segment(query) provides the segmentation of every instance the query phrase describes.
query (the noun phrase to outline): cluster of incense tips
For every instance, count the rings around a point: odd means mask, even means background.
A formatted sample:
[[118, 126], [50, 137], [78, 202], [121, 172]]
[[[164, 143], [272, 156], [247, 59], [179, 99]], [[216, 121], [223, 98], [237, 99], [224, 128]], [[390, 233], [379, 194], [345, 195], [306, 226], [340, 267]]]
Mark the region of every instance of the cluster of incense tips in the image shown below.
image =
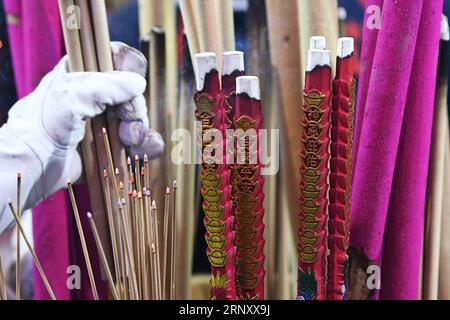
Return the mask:
[[[91, 213], [87, 214], [102, 265], [104, 267], [112, 295], [115, 300], [152, 300], [175, 299], [175, 270], [173, 266], [176, 262], [175, 253], [176, 244], [175, 197], [177, 185], [174, 181], [173, 190], [167, 187], [163, 226], [164, 234], [160, 234], [158, 226], [159, 224], [156, 203], [152, 198], [149, 186], [148, 172], [150, 164], [146, 154], [143, 161], [137, 156], [132, 160], [128, 158], [126, 165], [130, 179], [127, 183], [129, 189], [125, 193], [125, 183], [119, 180], [121, 175], [119, 169], [115, 167], [110, 147], [110, 141], [107, 130], [102, 129], [104, 147], [107, 152], [108, 166], [103, 173], [103, 193], [105, 197], [109, 230], [109, 236], [113, 259], [113, 267], [109, 266], [105, 249], [106, 243], [100, 238], [94, 217]], [[98, 298], [95, 287], [95, 282], [90, 264], [87, 246], [84, 239], [83, 229], [79, 223], [79, 214], [74, 193], [70, 182], [68, 182], [68, 188], [82, 246], [94, 296]]]
[[346, 292], [348, 285], [346, 278], [348, 262], [347, 250], [349, 245], [349, 222], [352, 175], [352, 151], [355, 96], [354, 63], [354, 42], [353, 38], [340, 38], [338, 44], [336, 71], [336, 77], [333, 83], [331, 150], [329, 206], [328, 239], [328, 246], [330, 253], [328, 260], [328, 276], [327, 299], [332, 300], [342, 300], [346, 298]]
[[298, 299], [311, 300], [317, 299], [321, 300], [326, 299], [327, 276], [326, 272], [327, 252], [327, 197], [328, 187], [327, 183], [329, 171], [328, 166], [329, 159], [330, 131], [331, 68], [330, 51], [324, 49], [325, 41], [311, 41], [311, 47], [308, 53], [308, 57], [304, 93], [305, 102], [303, 108], [305, 116], [302, 124], [304, 131], [301, 141], [303, 145], [301, 157], [301, 177], [300, 188], [301, 192], [300, 203], [301, 207], [300, 214], [300, 240], [298, 248], [299, 254]]
[[[203, 161], [201, 176], [204, 201], [203, 208], [205, 215], [204, 222], [206, 227], [207, 255], [211, 264], [211, 298], [231, 300], [238, 299], [264, 299], [264, 246], [263, 233], [264, 229], [262, 204], [264, 196], [262, 191], [263, 183], [259, 161], [251, 161], [251, 150], [258, 148], [258, 131], [261, 127], [262, 121], [259, 82], [257, 77], [244, 77], [244, 61], [242, 52], [224, 52], [223, 57], [222, 88], [220, 88], [219, 76], [214, 53], [204, 53], [196, 55], [197, 92], [195, 96], [197, 119], [202, 122], [203, 137], [202, 141]], [[236, 138], [244, 151], [243, 155], [239, 153], [239, 148], [228, 150], [210, 138], [212, 129], [221, 133], [225, 142], [225, 131], [230, 128], [240, 129], [247, 133], [247, 129], [254, 129], [256, 141], [248, 137]], [[218, 149], [224, 152], [221, 159], [214, 158], [215, 153], [207, 154], [207, 150]], [[229, 159], [234, 159], [231, 164], [225, 161]]]

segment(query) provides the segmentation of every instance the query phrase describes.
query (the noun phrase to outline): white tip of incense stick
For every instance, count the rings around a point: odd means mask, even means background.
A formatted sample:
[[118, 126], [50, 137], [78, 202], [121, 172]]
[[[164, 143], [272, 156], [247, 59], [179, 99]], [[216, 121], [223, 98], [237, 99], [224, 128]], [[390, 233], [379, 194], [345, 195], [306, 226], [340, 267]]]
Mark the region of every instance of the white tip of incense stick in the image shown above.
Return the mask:
[[138, 192], [137, 197], [137, 198], [141, 199], [142, 197], [142, 192]]
[[120, 182], [119, 183], [119, 187], [120, 189], [124, 189], [124, 185], [122, 181]]
[[90, 219], [94, 218], [92, 217], [92, 213], [90, 212], [87, 213], [87, 218]]
[[440, 39], [443, 41], [450, 41], [450, 37], [449, 24], [448, 19], [446, 15], [442, 15], [441, 22], [441, 35]]
[[195, 68], [197, 91], [203, 91], [205, 79], [207, 74], [214, 70], [217, 70], [216, 54], [211, 52], [200, 53], [195, 55]]
[[222, 73], [224, 75], [230, 75], [234, 72], [237, 71], [241, 71], [241, 72], [245, 71], [244, 58], [244, 53], [240, 51], [230, 51], [222, 53], [222, 57], [223, 64]]
[[120, 171], [117, 167], [115, 170], [115, 175], [119, 175], [120, 173]]
[[331, 55], [329, 50], [323, 50], [313, 49], [308, 51], [308, 58], [306, 72], [310, 72], [315, 68], [319, 66], [331, 66]]
[[176, 189], [177, 187], [177, 183], [176, 179], [173, 183], [173, 189]]
[[310, 38], [310, 45], [309, 49], [319, 49], [324, 50], [326, 47], [326, 38], [323, 36], [314, 36]]
[[156, 208], [156, 202], [154, 199], [152, 202], [152, 207], [153, 209]]
[[341, 21], [346, 21], [347, 19], [348, 13], [347, 15], [347, 10], [343, 7], [339, 7], [338, 10], [338, 19]]
[[102, 128], [102, 132], [103, 134], [107, 134], [107, 132], [106, 128]]
[[11, 199], [7, 199], [8, 206], [9, 205], [13, 204], [12, 203], [12, 200]]
[[340, 58], [344, 58], [350, 56], [354, 51], [354, 38], [350, 37], [344, 37], [338, 39], [337, 48], [337, 56]]
[[146, 153], [144, 155], [144, 162], [147, 163], [148, 161], [148, 157]]
[[260, 87], [259, 82], [259, 78], [254, 76], [241, 76], [243, 77], [238, 77], [236, 80], [236, 93], [239, 94], [246, 93], [249, 97], [253, 99], [260, 100], [261, 98]]
[[139, 161], [140, 159], [138, 155], [135, 155], [135, 161]]
[[166, 189], [166, 195], [169, 195], [170, 193], [170, 189], [168, 186]]
[[127, 164], [130, 165], [131, 165], [131, 159], [129, 156], [127, 159]]
[[106, 178], [108, 177], [108, 174], [106, 169], [104, 169], [103, 172], [103, 177]]
[[71, 180], [69, 179], [67, 179], [66, 182], [67, 186], [68, 185], [72, 184]]

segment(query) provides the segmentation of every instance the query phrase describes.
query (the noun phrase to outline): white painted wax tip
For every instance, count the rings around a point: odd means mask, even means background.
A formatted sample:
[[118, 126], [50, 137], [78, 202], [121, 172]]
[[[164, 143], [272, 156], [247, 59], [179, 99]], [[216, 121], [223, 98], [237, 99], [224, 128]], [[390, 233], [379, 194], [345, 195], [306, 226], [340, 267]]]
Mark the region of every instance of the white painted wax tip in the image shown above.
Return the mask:
[[326, 38], [323, 36], [312, 36], [310, 39], [310, 45], [309, 49], [319, 49], [324, 50], [326, 47]]
[[250, 98], [258, 100], [261, 100], [260, 86], [259, 82], [259, 78], [254, 76], [241, 76], [236, 79], [236, 94], [241, 94], [246, 93]]
[[197, 91], [202, 91], [204, 88], [204, 84], [207, 73], [208, 75], [212, 71], [217, 69], [216, 54], [212, 52], [204, 52], [195, 55], [195, 67], [196, 81]]
[[354, 38], [350, 37], [344, 37], [338, 39], [337, 48], [337, 56], [340, 58], [344, 58], [349, 56], [353, 54], [354, 50]]
[[442, 14], [441, 23], [441, 34], [440, 39], [443, 41], [450, 41], [450, 35], [448, 18], [446, 15]]
[[230, 75], [234, 72], [237, 71], [241, 71], [241, 72], [245, 71], [244, 54], [243, 52], [239, 51], [226, 51], [228, 52], [223, 52], [222, 57], [222, 65], [223, 63], [222, 74], [225, 75]]
[[315, 69], [314, 68], [322, 66], [327, 66], [331, 67], [331, 55], [329, 50], [312, 49], [308, 51], [308, 57], [306, 71], [310, 72]]
[[346, 21], [348, 16], [346, 8], [342, 7], [339, 7], [338, 10], [338, 19], [341, 21]]

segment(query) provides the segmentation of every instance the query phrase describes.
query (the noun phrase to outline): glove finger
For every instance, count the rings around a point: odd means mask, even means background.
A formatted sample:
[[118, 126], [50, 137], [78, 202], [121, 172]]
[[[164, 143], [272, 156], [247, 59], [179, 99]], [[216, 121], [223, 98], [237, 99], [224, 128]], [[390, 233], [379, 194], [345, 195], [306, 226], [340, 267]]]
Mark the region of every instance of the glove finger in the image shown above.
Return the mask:
[[124, 103], [118, 106], [118, 116], [121, 120], [130, 122], [131, 121], [148, 121], [147, 108], [145, 97], [141, 95], [133, 99], [131, 102]]
[[147, 68], [148, 64], [146, 59], [144, 55], [140, 51], [125, 44], [121, 42], [112, 42], [111, 45], [115, 70], [121, 71], [125, 71], [134, 72], [140, 75], [145, 78], [147, 73]]
[[149, 128], [146, 133], [143, 143], [139, 145], [131, 145], [130, 150], [130, 154], [134, 156], [134, 155], [138, 155], [140, 158], [144, 158], [145, 154], [150, 159], [155, 159], [159, 157], [163, 154], [165, 146], [163, 139], [159, 133]]
[[148, 120], [145, 122], [137, 121], [125, 122], [127, 121], [122, 121], [119, 126], [119, 135], [122, 142], [125, 146], [139, 145], [143, 143], [145, 139], [147, 131], [149, 130]]
[[64, 75], [63, 81], [58, 81], [59, 85], [54, 94], [56, 98], [61, 97], [65, 97], [74, 101], [80, 102], [72, 105], [78, 109], [73, 112], [80, 114], [82, 118], [87, 117], [93, 117], [103, 112], [107, 105], [118, 105], [130, 101], [143, 94], [146, 86], [146, 82], [144, 78], [132, 72], [116, 71], [105, 73], [86, 72], [80, 73], [71, 73]]

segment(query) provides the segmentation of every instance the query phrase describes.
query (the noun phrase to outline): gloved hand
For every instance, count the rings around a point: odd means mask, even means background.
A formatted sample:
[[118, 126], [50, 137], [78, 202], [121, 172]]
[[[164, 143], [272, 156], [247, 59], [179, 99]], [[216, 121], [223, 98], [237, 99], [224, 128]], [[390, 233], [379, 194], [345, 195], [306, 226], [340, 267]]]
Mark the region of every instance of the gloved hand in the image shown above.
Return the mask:
[[97, 116], [112, 106], [118, 106], [117, 113], [121, 121], [119, 132], [122, 142], [131, 149], [131, 154], [148, 155], [151, 159], [160, 156], [164, 148], [164, 144], [160, 135], [150, 129], [145, 99], [143, 95], [146, 85], [144, 76], [147, 68], [146, 59], [140, 52], [121, 43], [112, 43], [112, 50], [116, 71], [107, 73], [69, 73], [67, 57], [63, 58], [53, 71], [46, 75], [36, 90], [26, 97], [16, 103], [10, 111], [8, 121], [0, 130], [0, 174], [3, 180], [0, 184], [0, 233], [11, 221], [9, 211], [5, 215], [6, 198], [15, 198], [15, 182], [17, 172], [22, 172], [22, 202], [25, 209], [32, 207], [45, 198], [65, 186], [67, 178], [75, 182], [82, 175], [82, 162], [76, 148], [85, 135], [86, 119]]

